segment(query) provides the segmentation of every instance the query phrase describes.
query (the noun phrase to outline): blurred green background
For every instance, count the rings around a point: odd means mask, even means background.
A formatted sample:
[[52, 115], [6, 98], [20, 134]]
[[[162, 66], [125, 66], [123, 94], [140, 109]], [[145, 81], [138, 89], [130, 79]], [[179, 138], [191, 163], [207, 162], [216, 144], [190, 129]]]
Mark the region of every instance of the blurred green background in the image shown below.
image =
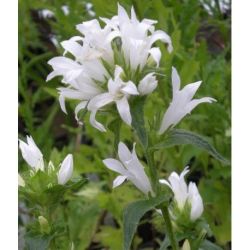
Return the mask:
[[[83, 190], [73, 197], [68, 197], [67, 210], [69, 217], [70, 238], [75, 242], [76, 249], [101, 249], [120, 250], [122, 241], [122, 213], [125, 206], [130, 202], [142, 196], [129, 182], [112, 191], [112, 181], [115, 174], [105, 168], [101, 160], [112, 155], [114, 135], [109, 131], [105, 134], [98, 132], [87, 123], [82, 127], [77, 124], [74, 118], [74, 102], [67, 102], [68, 116], [60, 110], [56, 88], [61, 85], [58, 78], [46, 83], [45, 78], [51, 70], [47, 62], [51, 58], [63, 53], [60, 42], [78, 34], [74, 25], [98, 17], [111, 17], [117, 13], [117, 0], [94, 0], [90, 1], [76, 0], [19, 0], [19, 138], [23, 138], [26, 134], [32, 135], [47, 160], [51, 159], [56, 165], [69, 153], [74, 153], [74, 175], [86, 176], [91, 180]], [[159, 91], [155, 92], [147, 101], [146, 113], [149, 118], [154, 116], [156, 104], [163, 112], [171, 99], [170, 69], [173, 64], [178, 70], [182, 81], [182, 85], [199, 80], [204, 81], [196, 96], [211, 96], [218, 101], [212, 105], [201, 105], [181, 122], [178, 127], [193, 131], [205, 136], [221, 154], [230, 160], [231, 140], [231, 14], [230, 1], [166, 0], [120, 0], [119, 3], [129, 10], [133, 4], [139, 18], [147, 18], [159, 20], [155, 28], [165, 30], [172, 38], [174, 50], [170, 56], [163, 45], [159, 43], [162, 51], [161, 65], [166, 68], [166, 75], [159, 79]], [[197, 182], [205, 204], [204, 216], [210, 225], [213, 233], [211, 240], [226, 249], [231, 249], [231, 166], [224, 166], [205, 152], [191, 146], [186, 145], [160, 151], [157, 156], [157, 164], [163, 178], [171, 171], [181, 171], [188, 163], [191, 168], [191, 172], [187, 179]], [[164, 226], [159, 216], [150, 212], [141, 222], [133, 243], [133, 249], [157, 249], [164, 236]], [[22, 247], [24, 226], [30, 219], [24, 205], [19, 209], [20, 239], [20, 247]], [[122, 141], [132, 144], [130, 129], [123, 124], [121, 134]], [[25, 171], [27, 168], [20, 156], [19, 172]], [[63, 239], [57, 249], [63, 249]], [[112, 121], [107, 118], [106, 124]], [[138, 146], [139, 157], [141, 152]]]

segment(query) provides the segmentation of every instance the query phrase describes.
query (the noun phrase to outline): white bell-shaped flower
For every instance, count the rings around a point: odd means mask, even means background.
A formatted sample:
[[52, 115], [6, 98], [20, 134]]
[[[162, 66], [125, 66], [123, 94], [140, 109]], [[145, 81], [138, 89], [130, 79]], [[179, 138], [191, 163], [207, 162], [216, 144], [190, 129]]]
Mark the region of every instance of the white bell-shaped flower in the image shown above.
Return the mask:
[[118, 148], [118, 152], [119, 160], [113, 159], [111, 158], [103, 160], [103, 162], [106, 166], [108, 168], [120, 174], [113, 182], [113, 188], [114, 188], [122, 184], [126, 179], [131, 181], [137, 188], [145, 194], [148, 195], [149, 192], [153, 193], [151, 185], [147, 175], [146, 174], [143, 166], [138, 159], [135, 149], [135, 143], [134, 143], [132, 152], [132, 154], [124, 143], [120, 142]]
[[188, 167], [187, 166], [179, 176], [176, 172], [171, 173], [168, 179], [168, 181], [163, 179], [160, 180], [160, 183], [169, 186], [172, 191], [173, 191], [174, 195], [174, 199], [180, 211], [182, 211], [187, 203], [189, 204], [191, 208], [190, 215], [190, 220], [194, 221], [199, 218], [202, 214], [204, 209], [203, 204], [203, 202], [198, 190], [196, 184], [192, 182], [191, 181], [187, 187], [187, 185], [184, 178], [185, 176], [189, 171]]
[[43, 156], [41, 152], [35, 143], [32, 137], [31, 136], [27, 136], [27, 143], [21, 140], [19, 140], [19, 146], [23, 157], [27, 164], [35, 170], [38, 171], [39, 169], [43, 171], [44, 169], [44, 165]]
[[68, 154], [65, 158], [61, 165], [61, 166], [57, 175], [58, 179], [58, 184], [63, 185], [69, 181], [72, 176], [73, 172], [73, 158], [72, 154]]
[[90, 101], [88, 105], [88, 110], [91, 111], [90, 122], [92, 126], [102, 131], [106, 131], [103, 125], [95, 120], [95, 116], [97, 111], [101, 108], [110, 103], [115, 102], [118, 111], [122, 119], [126, 124], [131, 125], [132, 119], [129, 106], [128, 99], [131, 95], [139, 95], [136, 85], [132, 81], [124, 82], [121, 78], [123, 71], [121, 67], [117, 65], [115, 69], [114, 79], [109, 79], [108, 84], [108, 92], [103, 93], [94, 97]]
[[172, 101], [165, 113], [163, 117], [159, 132], [159, 134], [163, 134], [169, 127], [174, 126], [178, 123], [179, 123], [181, 119], [191, 112], [196, 106], [202, 103], [211, 103], [216, 100], [210, 97], [205, 97], [198, 99], [193, 99], [194, 96], [201, 84], [201, 81], [200, 81], [186, 85], [183, 89], [180, 90], [180, 79], [176, 69], [172, 66], [172, 95], [173, 93]]

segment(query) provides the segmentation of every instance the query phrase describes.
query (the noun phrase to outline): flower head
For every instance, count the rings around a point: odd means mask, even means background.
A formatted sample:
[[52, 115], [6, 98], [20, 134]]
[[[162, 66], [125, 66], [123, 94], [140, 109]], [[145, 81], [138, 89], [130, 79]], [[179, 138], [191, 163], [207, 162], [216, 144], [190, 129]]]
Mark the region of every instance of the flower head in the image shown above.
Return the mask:
[[160, 127], [159, 134], [163, 134], [169, 127], [174, 126], [184, 117], [189, 113], [198, 105], [202, 103], [211, 103], [216, 100], [210, 97], [204, 97], [200, 99], [193, 99], [194, 96], [201, 84], [201, 81], [200, 81], [186, 85], [183, 89], [180, 90], [180, 79], [176, 69], [172, 66], [172, 90], [173, 96], [172, 101], [170, 105], [165, 113]]
[[24, 159], [30, 167], [31, 167], [37, 171], [40, 169], [40, 170], [44, 170], [44, 165], [43, 156], [41, 152], [35, 143], [32, 137], [27, 136], [27, 143], [21, 140], [19, 140], [19, 145], [22, 155]]
[[118, 152], [119, 160], [113, 159], [111, 158], [103, 160], [103, 162], [106, 166], [108, 168], [120, 174], [113, 182], [113, 188], [114, 188], [122, 184], [126, 179], [131, 181], [137, 188], [145, 194], [148, 195], [149, 192], [153, 193], [151, 185], [149, 180], [144, 170], [143, 166], [138, 159], [135, 150], [135, 143], [133, 146], [132, 154], [124, 143], [120, 142], [118, 148]]
[[172, 191], [173, 191], [174, 195], [174, 199], [180, 211], [184, 210], [185, 205], [188, 204], [191, 208], [190, 214], [190, 218], [193, 222], [194, 221], [200, 217], [204, 209], [202, 199], [197, 188], [196, 184], [192, 182], [191, 181], [187, 187], [187, 185], [184, 178], [185, 176], [189, 171], [188, 167], [187, 166], [179, 176], [176, 172], [171, 173], [167, 181], [163, 179], [160, 180], [160, 183], [169, 186]]
[[[129, 101], [129, 97], [133, 95], [149, 95], [157, 86], [157, 81], [154, 72], [151, 72], [146, 75], [142, 69], [147, 65], [152, 68], [152, 60], [154, 66], [158, 67], [161, 57], [161, 50], [157, 47], [153, 47], [154, 43], [158, 40], [168, 43], [168, 50], [172, 51], [172, 45], [170, 37], [164, 32], [160, 30], [155, 31], [154, 25], [157, 21], [146, 19], [139, 21], [132, 6], [130, 18], [125, 9], [118, 4], [118, 15], [110, 19], [104, 18], [100, 19], [106, 24], [102, 27], [97, 19], [90, 20], [77, 25], [76, 28], [81, 34], [81, 36], [75, 36], [61, 43], [62, 47], [65, 49], [63, 56], [54, 57], [47, 63], [52, 66], [53, 70], [47, 77], [47, 81], [57, 76], [62, 76], [62, 83], [67, 86], [58, 88], [60, 105], [63, 112], [67, 113], [65, 103], [65, 99], [71, 99], [78, 100], [79, 104], [75, 108], [75, 116], [78, 122], [78, 115], [79, 111], [86, 109], [91, 112], [90, 119], [91, 125], [101, 131], [106, 131], [103, 125], [96, 121], [95, 117], [98, 110], [111, 103], [115, 103], [122, 120], [127, 124], [131, 125], [132, 118], [130, 112]], [[71, 53], [70, 59], [66, 56]]]

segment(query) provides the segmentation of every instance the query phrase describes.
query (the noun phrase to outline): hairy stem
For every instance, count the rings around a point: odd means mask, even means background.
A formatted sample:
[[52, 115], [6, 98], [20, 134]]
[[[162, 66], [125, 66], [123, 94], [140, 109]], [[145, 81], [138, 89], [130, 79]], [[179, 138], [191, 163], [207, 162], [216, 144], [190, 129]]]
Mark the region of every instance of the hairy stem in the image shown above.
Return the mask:
[[168, 207], [164, 204], [163, 203], [160, 207], [162, 213], [166, 226], [167, 233], [169, 237], [171, 245], [173, 250], [178, 250], [179, 248], [174, 234], [171, 222], [170, 215], [168, 209]]
[[[179, 248], [173, 232], [173, 230], [169, 213], [168, 208], [165, 204], [162, 204], [160, 207], [166, 225], [167, 233], [169, 237], [171, 245], [173, 250], [178, 250]], [[153, 189], [156, 193], [157, 195], [159, 192], [159, 186], [158, 179], [157, 170], [154, 163], [154, 155], [151, 151], [151, 153], [147, 150], [145, 150], [145, 153], [148, 165], [150, 170], [150, 174], [153, 186]]]

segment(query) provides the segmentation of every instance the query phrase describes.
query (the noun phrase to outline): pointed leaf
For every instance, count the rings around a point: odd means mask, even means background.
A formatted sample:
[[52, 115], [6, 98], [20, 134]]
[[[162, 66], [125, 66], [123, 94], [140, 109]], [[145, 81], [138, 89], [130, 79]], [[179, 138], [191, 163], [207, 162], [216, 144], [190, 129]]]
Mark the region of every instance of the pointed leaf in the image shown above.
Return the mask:
[[219, 153], [217, 151], [205, 138], [197, 134], [184, 130], [176, 129], [172, 129], [169, 134], [166, 140], [152, 147], [152, 149], [159, 149], [172, 147], [178, 145], [184, 145], [188, 144], [193, 145], [206, 151], [212, 156], [223, 163], [229, 166], [230, 162], [230, 161], [225, 158]]
[[128, 250], [132, 249], [130, 248], [135, 232], [140, 220], [145, 213], [153, 209], [164, 201], [167, 200], [167, 196], [161, 196], [159, 197], [153, 198], [146, 200], [140, 200], [132, 203], [128, 205], [129, 206], [125, 209], [123, 218], [124, 224], [124, 237], [123, 248], [124, 250]]
[[223, 249], [210, 241], [206, 240], [204, 240], [199, 249], [200, 250], [221, 250]]

